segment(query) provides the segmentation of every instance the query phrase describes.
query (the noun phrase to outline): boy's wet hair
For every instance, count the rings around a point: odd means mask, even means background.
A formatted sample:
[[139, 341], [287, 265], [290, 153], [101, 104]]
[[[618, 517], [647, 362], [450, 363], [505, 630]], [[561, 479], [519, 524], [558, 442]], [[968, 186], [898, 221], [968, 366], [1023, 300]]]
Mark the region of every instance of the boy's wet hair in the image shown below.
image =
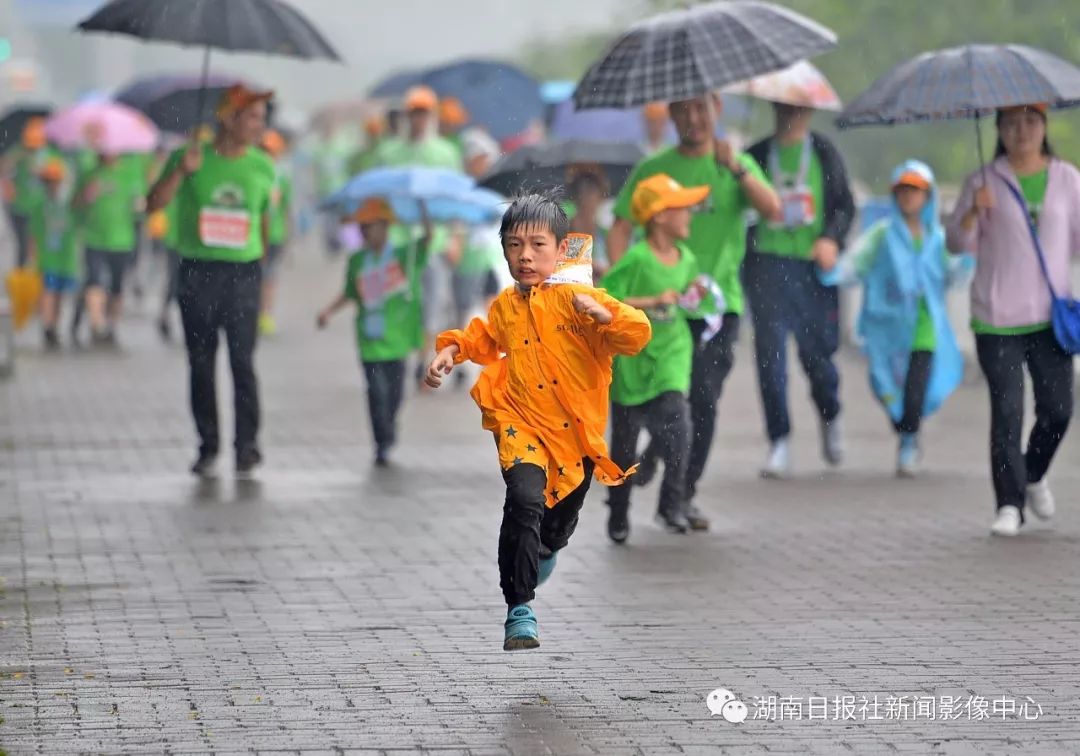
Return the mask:
[[538, 228], [550, 231], [555, 237], [557, 243], [561, 243], [569, 233], [569, 219], [555, 192], [541, 194], [537, 193], [520, 196], [515, 199], [503, 215], [499, 231], [500, 237], [505, 246], [505, 238], [517, 228]]

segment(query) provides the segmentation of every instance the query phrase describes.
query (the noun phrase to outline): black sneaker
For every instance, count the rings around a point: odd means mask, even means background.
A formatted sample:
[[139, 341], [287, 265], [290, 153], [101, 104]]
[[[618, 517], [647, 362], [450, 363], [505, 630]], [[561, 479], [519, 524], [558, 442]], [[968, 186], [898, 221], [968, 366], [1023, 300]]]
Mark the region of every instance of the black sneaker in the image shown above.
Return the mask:
[[686, 508], [685, 518], [689, 526], [690, 530], [699, 532], [708, 531], [710, 527], [710, 521], [696, 506], [691, 503]]
[[242, 477], [250, 475], [257, 466], [261, 464], [262, 460], [262, 456], [259, 450], [255, 447], [248, 447], [238, 452], [236, 460], [236, 464], [235, 471], [238, 476]]
[[191, 467], [191, 473], [197, 476], [205, 478], [213, 476], [216, 471], [217, 454], [208, 454], [202, 453]]
[[661, 510], [657, 512], [656, 519], [657, 523], [666, 530], [671, 533], [684, 534], [688, 532], [690, 527], [685, 516], [681, 513], [674, 513]]
[[612, 541], [617, 544], [622, 544], [626, 542], [630, 533], [630, 525], [628, 517], [628, 509], [624, 507], [609, 507], [609, 515], [607, 523], [607, 532]]

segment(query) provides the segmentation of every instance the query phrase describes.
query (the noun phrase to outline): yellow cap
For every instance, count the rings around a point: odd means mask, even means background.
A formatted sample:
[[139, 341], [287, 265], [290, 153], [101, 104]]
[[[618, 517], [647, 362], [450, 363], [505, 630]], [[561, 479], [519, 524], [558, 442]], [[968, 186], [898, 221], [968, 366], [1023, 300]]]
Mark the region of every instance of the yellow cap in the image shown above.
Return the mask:
[[384, 199], [378, 198], [370, 198], [364, 202], [356, 212], [351, 216], [351, 220], [362, 225], [383, 221], [384, 222], [391, 223], [395, 220], [395, 216], [391, 207]]
[[708, 195], [710, 190], [709, 186], [684, 187], [665, 173], [652, 176], [638, 183], [631, 198], [631, 212], [635, 222], [641, 225], [648, 223], [655, 215], [664, 210], [678, 208], [687, 208], [701, 203]]

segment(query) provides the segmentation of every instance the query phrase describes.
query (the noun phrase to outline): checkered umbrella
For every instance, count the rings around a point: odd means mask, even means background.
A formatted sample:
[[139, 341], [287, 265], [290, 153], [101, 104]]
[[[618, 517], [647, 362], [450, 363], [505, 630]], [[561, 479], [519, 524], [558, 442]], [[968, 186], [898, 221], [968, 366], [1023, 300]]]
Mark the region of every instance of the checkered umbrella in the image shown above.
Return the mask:
[[969, 45], [937, 51], [926, 52], [893, 68], [847, 106], [836, 121], [840, 128], [981, 117], [1003, 107], [1042, 103], [1058, 108], [1080, 106], [1080, 68], [1044, 51], [1020, 45]]
[[835, 34], [825, 27], [791, 10], [755, 0], [737, 0], [730, 2], [716, 2], [662, 14], [637, 23], [619, 38], [605, 56], [591, 66], [573, 94], [577, 108], [628, 108], [655, 101], [676, 101], [696, 97], [730, 84], [784, 68], [798, 61], [833, 49], [837, 43]]

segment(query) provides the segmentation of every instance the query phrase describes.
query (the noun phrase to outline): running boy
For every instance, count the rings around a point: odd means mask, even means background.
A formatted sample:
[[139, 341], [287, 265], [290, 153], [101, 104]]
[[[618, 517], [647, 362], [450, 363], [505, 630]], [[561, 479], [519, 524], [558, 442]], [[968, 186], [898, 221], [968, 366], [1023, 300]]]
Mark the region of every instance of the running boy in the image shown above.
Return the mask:
[[376, 449], [375, 464], [380, 467], [387, 466], [389, 452], [396, 440], [396, 416], [401, 405], [406, 359], [423, 344], [421, 309], [422, 298], [421, 275], [426, 262], [431, 234], [431, 225], [421, 202], [423, 235], [416, 244], [396, 247], [389, 240], [389, 229], [396, 217], [385, 199], [369, 199], [349, 220], [360, 225], [365, 245], [348, 259], [344, 291], [317, 316], [318, 328], [324, 328], [332, 315], [350, 301], [357, 303], [356, 338], [367, 382], [369, 412]]
[[64, 294], [76, 291], [79, 285], [78, 275], [79, 271], [78, 246], [76, 223], [64, 185], [67, 177], [67, 169], [62, 159], [53, 157], [43, 164], [36, 174], [44, 186], [44, 197], [31, 208], [29, 219], [29, 255], [31, 260], [35, 260], [43, 278], [42, 317], [46, 349], [55, 349], [60, 346], [56, 328], [59, 319], [61, 298]]
[[504, 255], [516, 285], [503, 291], [491, 305], [487, 321], [474, 319], [465, 329], [441, 333], [436, 341], [437, 355], [428, 368], [426, 383], [437, 388], [455, 365], [468, 360], [485, 366], [471, 394], [482, 411], [483, 427], [494, 434], [506, 490], [498, 552], [501, 587], [508, 607], [503, 650], [535, 648], [540, 644], [536, 618], [530, 604], [536, 588], [551, 574], [559, 551], [573, 534], [592, 475], [607, 486], [622, 484], [628, 474], [609, 458], [604, 438], [613, 355], [638, 353], [650, 339], [650, 326], [645, 314], [583, 283], [551, 283], [558, 264], [576, 261], [583, 249], [567, 240], [569, 220], [558, 202], [548, 196], [531, 195], [516, 199], [503, 216], [500, 232]]
[[899, 437], [897, 475], [909, 478], [917, 473], [920, 455], [919, 432], [922, 419], [937, 410], [962, 380], [964, 362], [947, 316], [946, 289], [963, 282], [974, 266], [970, 255], [951, 256], [947, 253], [938, 212], [937, 192], [930, 167], [911, 159], [896, 168], [892, 178], [892, 205], [889, 216], [870, 228], [822, 279], [826, 285], [863, 284], [864, 294], [858, 329], [869, 364], [871, 388], [886, 410]]
[[[709, 186], [685, 188], [663, 172], [638, 183], [631, 198], [631, 213], [636, 223], [645, 227], [646, 238], [629, 248], [602, 280], [602, 286], [613, 296], [647, 314], [652, 325], [652, 339], [639, 355], [616, 357], [612, 385], [612, 460], [624, 469], [634, 462], [641, 427], [647, 428], [665, 464], [657, 518], [670, 532], [686, 533], [690, 526], [686, 503], [685, 486], [691, 431], [687, 398], [695, 343], [679, 300], [690, 287], [701, 287], [696, 281], [700, 272], [697, 260], [685, 242], [690, 233], [691, 207], [702, 203], [709, 193]], [[608, 535], [615, 543], [624, 543], [629, 535], [630, 486], [619, 486], [609, 491]], [[708, 529], [707, 519], [693, 511], [695, 529]]]

